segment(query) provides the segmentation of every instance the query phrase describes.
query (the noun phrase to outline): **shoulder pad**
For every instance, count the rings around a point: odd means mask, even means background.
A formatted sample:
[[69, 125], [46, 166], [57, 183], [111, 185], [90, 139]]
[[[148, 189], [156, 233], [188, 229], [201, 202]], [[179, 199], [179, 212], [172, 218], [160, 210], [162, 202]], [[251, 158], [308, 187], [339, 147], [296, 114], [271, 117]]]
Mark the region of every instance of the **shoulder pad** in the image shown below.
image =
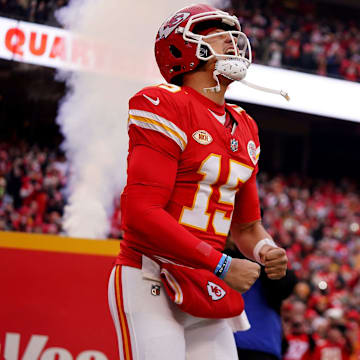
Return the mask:
[[240, 114], [245, 111], [244, 109], [239, 106], [235, 104], [229, 103], [227, 103], [227, 105], [234, 109], [238, 114]]

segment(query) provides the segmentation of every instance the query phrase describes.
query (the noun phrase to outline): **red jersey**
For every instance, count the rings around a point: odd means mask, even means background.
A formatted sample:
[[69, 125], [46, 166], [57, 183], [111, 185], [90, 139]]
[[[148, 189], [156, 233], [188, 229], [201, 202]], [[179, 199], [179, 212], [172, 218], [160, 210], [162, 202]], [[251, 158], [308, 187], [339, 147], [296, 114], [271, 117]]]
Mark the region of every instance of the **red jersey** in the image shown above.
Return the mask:
[[347, 360], [349, 359], [350, 355], [346, 348], [345, 344], [334, 343], [328, 340], [320, 340], [317, 345], [314, 352], [313, 359], [316, 360]]
[[301, 334], [297, 335], [293, 334], [294, 335], [287, 335], [286, 339], [288, 343], [288, 348], [286, 353], [284, 356], [284, 360], [307, 360], [311, 359], [310, 353], [310, 349], [309, 336], [306, 334]]
[[[241, 107], [232, 104], [218, 105], [191, 88], [164, 84], [157, 86], [144, 88], [129, 100], [129, 134], [128, 183], [123, 192], [122, 201], [124, 239], [121, 243], [121, 252], [119, 262], [133, 266], [141, 265], [141, 254], [164, 257], [177, 262], [196, 267], [206, 267], [212, 271], [220, 257], [219, 252], [223, 250], [231, 222], [245, 223], [260, 219], [260, 211], [255, 179], [260, 148], [256, 123]], [[159, 192], [164, 211], [148, 219], [146, 209], [136, 211], [131, 209], [144, 199], [137, 196], [139, 191], [143, 193], [145, 200]], [[225, 127], [226, 116], [232, 118], [233, 126]], [[149, 199], [149, 212], [154, 207]], [[202, 258], [198, 257], [194, 252], [202, 252]], [[143, 148], [141, 156], [134, 153]], [[154, 172], [152, 178], [148, 178], [148, 172]], [[153, 154], [145, 161], [148, 152]], [[148, 226], [144, 226], [144, 221], [148, 221]], [[134, 216], [140, 217], [134, 222]], [[130, 191], [136, 186], [137, 191]]]

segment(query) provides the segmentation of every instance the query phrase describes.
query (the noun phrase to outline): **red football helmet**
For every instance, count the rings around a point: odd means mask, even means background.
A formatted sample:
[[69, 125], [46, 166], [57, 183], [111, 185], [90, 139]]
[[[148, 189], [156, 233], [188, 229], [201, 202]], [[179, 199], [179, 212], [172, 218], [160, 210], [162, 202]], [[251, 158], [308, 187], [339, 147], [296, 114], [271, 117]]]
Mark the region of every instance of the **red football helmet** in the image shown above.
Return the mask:
[[[244, 60], [249, 67], [251, 60], [251, 50], [248, 38], [241, 30], [240, 24], [237, 18], [225, 12], [208, 5], [202, 4], [188, 6], [178, 11], [162, 24], [157, 34], [155, 45], [155, 57], [161, 73], [167, 82], [171, 82], [175, 76], [194, 70], [199, 64], [201, 60], [206, 61], [214, 57], [219, 60], [231, 58]], [[205, 40], [210, 37], [222, 35], [225, 33], [229, 34], [233, 44], [233, 49], [226, 54], [217, 54]], [[224, 32], [211, 35], [206, 35], [205, 28], [219, 28], [224, 29]]]

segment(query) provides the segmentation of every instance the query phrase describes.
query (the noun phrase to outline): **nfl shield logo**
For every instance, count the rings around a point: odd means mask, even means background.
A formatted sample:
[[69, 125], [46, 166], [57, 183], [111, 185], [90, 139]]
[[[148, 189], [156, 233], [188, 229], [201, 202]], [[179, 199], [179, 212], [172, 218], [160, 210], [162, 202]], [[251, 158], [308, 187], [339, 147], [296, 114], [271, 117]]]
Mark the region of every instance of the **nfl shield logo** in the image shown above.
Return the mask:
[[230, 147], [233, 152], [236, 152], [238, 149], [238, 140], [234, 139], [231, 139], [230, 142]]

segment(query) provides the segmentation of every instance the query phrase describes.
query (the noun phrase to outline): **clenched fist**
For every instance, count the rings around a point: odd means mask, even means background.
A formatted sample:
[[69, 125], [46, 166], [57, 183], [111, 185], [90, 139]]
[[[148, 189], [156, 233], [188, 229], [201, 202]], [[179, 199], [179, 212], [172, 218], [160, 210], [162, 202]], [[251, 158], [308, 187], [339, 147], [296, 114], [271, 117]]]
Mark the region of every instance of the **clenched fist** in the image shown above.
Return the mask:
[[260, 250], [259, 254], [261, 262], [264, 264], [266, 273], [269, 278], [274, 280], [282, 278], [286, 273], [288, 259], [287, 258], [286, 252], [283, 248], [274, 247], [270, 245], [264, 245]]
[[241, 259], [233, 258], [230, 265], [229, 269], [224, 279], [225, 282], [232, 288], [236, 290], [241, 293], [245, 292], [250, 289], [250, 288], [260, 275], [260, 265], [254, 262], [245, 259]]

